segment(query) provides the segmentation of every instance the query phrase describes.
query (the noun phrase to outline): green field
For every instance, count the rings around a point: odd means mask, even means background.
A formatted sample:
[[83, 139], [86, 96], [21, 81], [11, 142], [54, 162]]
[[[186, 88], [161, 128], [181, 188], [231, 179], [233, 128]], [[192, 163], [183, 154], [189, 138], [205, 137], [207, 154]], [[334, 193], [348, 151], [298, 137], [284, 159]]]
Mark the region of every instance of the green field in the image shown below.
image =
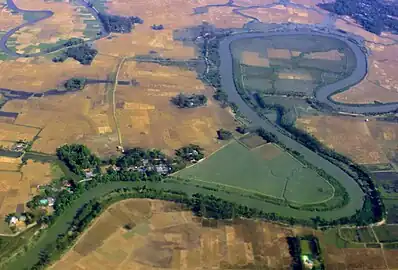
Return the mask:
[[248, 92], [256, 92], [260, 94], [292, 94], [308, 96], [313, 96], [313, 92], [320, 86], [333, 83], [351, 74], [356, 64], [354, 55], [350, 48], [342, 41], [328, 37], [308, 35], [294, 35], [282, 36], [272, 36], [261, 38], [254, 38], [242, 39], [235, 41], [231, 44], [231, 49], [234, 61], [235, 80]]
[[382, 226], [374, 227], [374, 230], [380, 242], [398, 242], [398, 226], [394, 225], [384, 225]]
[[225, 187], [228, 189], [259, 194], [279, 199], [283, 199], [300, 204], [315, 204], [329, 199], [333, 197], [333, 187], [321, 177], [313, 171], [305, 167], [297, 160], [289, 154], [273, 144], [267, 144], [257, 148], [250, 150], [238, 142], [234, 141], [221, 150], [212, 155], [203, 161], [193, 166], [187, 168], [177, 173], [176, 176], [200, 183], [212, 184]]

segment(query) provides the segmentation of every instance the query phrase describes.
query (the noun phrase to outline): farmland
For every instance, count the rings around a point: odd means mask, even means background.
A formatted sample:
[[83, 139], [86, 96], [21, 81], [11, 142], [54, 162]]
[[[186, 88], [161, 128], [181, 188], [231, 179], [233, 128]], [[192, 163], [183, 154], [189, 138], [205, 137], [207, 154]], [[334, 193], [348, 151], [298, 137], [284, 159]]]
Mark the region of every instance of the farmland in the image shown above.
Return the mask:
[[[287, 229], [270, 224], [253, 221], [239, 221], [228, 223], [221, 221], [214, 221], [210, 226], [206, 226], [206, 221], [196, 217], [189, 211], [184, 211], [179, 205], [159, 201], [145, 200], [127, 200], [116, 204], [110, 207], [79, 240], [73, 248], [56, 264], [50, 269], [73, 269], [77, 266], [90, 268], [96, 267], [132, 269], [151, 269], [160, 267], [164, 269], [194, 269], [206, 267], [214, 269], [220, 269], [224, 267], [243, 267], [252, 265], [270, 268], [285, 269], [290, 269], [290, 258], [285, 237], [293, 233]], [[131, 229], [124, 229], [126, 224], [131, 224]]]
[[[337, 244], [338, 239], [333, 230], [321, 231], [316, 231], [300, 227], [291, 228], [258, 221], [246, 220], [222, 221], [208, 220], [193, 216], [191, 212], [176, 204], [153, 200], [140, 200], [134, 199], [119, 202], [113, 205], [104, 212], [79, 239], [72, 249], [58, 262], [49, 269], [66, 269], [101, 267], [119, 269], [151, 269], [160, 267], [164, 269], [194, 269], [206, 267], [214, 269], [231, 268], [243, 268], [251, 266], [272, 269], [291, 269], [291, 259], [286, 241], [286, 237], [314, 234], [320, 240], [320, 245], [327, 269], [361, 269], [385, 269], [385, 263], [381, 249], [358, 247], [345, 247]], [[397, 254], [397, 250], [385, 250], [390, 269], [398, 268], [398, 263], [394, 258]], [[126, 228], [129, 223], [130, 227]]]
[[[187, 168], [177, 173], [176, 176], [199, 182], [211, 183], [216, 186], [224, 186], [229, 189], [258, 194], [282, 200], [286, 199], [288, 201], [295, 202], [299, 204], [316, 203], [328, 200], [334, 196], [334, 191], [332, 186], [324, 179], [309, 169], [304, 167], [301, 163], [285, 152], [272, 144], [267, 144], [249, 151], [245, 146], [237, 142], [233, 142], [228, 145], [198, 164]], [[300, 194], [296, 192], [300, 186], [307, 186], [305, 191], [300, 188]]]
[[297, 126], [305, 130], [317, 138], [327, 146], [352, 158], [357, 162], [363, 164], [373, 164], [388, 163], [389, 161], [383, 146], [386, 141], [378, 136], [374, 136], [374, 126], [379, 125], [373, 122], [366, 122], [364, 118], [359, 118], [339, 116], [306, 116], [297, 120]]
[[[252, 92], [272, 94], [296, 94], [312, 96], [314, 91], [320, 86], [333, 83], [350, 74], [355, 66], [354, 56], [348, 47], [343, 42], [325, 37], [309, 36], [302, 35], [298, 36], [290, 35], [292, 36], [276, 36], [260, 38], [241, 39], [233, 42], [231, 48], [236, 71], [235, 78], [243, 87], [245, 91]], [[254, 62], [254, 59], [261, 59], [261, 62]]]
[[[8, 255], [20, 247], [25, 252], [8, 269], [28, 268], [45, 257], [41, 252], [53, 244], [59, 246], [58, 234], [73, 235], [75, 230], [70, 225], [89, 202], [131, 187], [138, 188], [132, 197], [147, 194], [146, 189], [167, 190], [192, 197], [196, 193], [222, 199], [232, 204], [232, 215], [221, 215], [227, 207], [215, 210], [215, 216], [235, 217], [235, 211], [247, 211], [246, 220], [209, 220], [198, 217], [181, 205], [163, 201], [129, 200], [118, 202], [104, 211], [78, 239], [61, 260], [53, 265], [51, 269], [226, 269], [249, 268], [290, 269], [292, 263], [285, 237], [314, 234], [320, 240], [326, 269], [398, 269], [397, 253], [391, 242], [388, 250], [379, 244], [397, 236], [394, 226], [363, 227], [351, 230], [350, 223], [369, 224], [382, 220], [385, 215], [377, 190], [386, 199], [387, 223], [397, 223], [396, 181], [397, 155], [397, 124], [372, 117], [344, 117], [318, 103], [317, 90], [344, 80], [359, 69], [367, 75], [358, 85], [332, 89], [336, 101], [355, 104], [352, 108], [367, 112], [363, 102], [386, 108], [382, 103], [398, 100], [394, 64], [396, 52], [395, 35], [388, 33], [376, 36], [358, 27], [353, 21], [331, 16], [315, 4], [322, 1], [296, 0], [282, 4], [270, 1], [168, 0], [98, 0], [82, 6], [76, 1], [14, 0], [18, 7], [29, 10], [51, 10], [52, 16], [21, 28], [7, 40], [7, 46], [21, 54], [37, 53], [19, 58], [0, 52], [0, 113], [0, 146], [9, 150], [21, 139], [30, 143], [26, 153], [0, 157], [0, 216], [25, 209], [24, 204], [40, 191], [36, 187], [65, 176], [79, 192], [62, 194], [74, 198], [64, 204], [64, 197], [58, 197], [57, 215], [37, 238], [31, 238], [36, 228], [13, 241], [0, 239], [0, 254]], [[168, 177], [154, 173], [145, 179], [136, 171], [118, 171], [113, 162], [126, 150], [136, 147], [159, 149], [174, 158], [176, 149], [191, 144], [202, 146], [206, 158]], [[354, 163], [337, 161], [318, 149], [314, 150], [278, 125], [281, 117], [272, 109], [263, 108], [261, 118], [250, 107], [248, 111], [236, 98], [242, 101], [235, 88], [226, 86], [224, 79], [234, 77], [237, 85], [250, 97], [255, 94], [264, 99], [266, 108], [281, 104], [292, 114], [291, 123], [306, 131], [331, 148], [378, 172], [368, 173]], [[101, 178], [83, 179], [70, 173], [63, 162], [56, 161], [55, 150], [65, 143], [82, 143], [101, 158]], [[58, 54], [44, 52], [72, 37], [85, 38], [99, 52], [90, 65], [82, 65], [72, 59], [56, 64], [51, 59]], [[138, 16], [144, 22], [133, 26], [131, 33], [98, 33], [102, 25], [90, 8], [91, 4], [102, 13], [120, 16]], [[231, 42], [231, 50], [224, 50], [233, 60], [234, 71], [221, 75], [221, 66], [226, 60], [218, 51], [220, 43], [212, 43], [216, 38], [249, 34], [251, 30], [264, 33], [262, 37], [237, 39]], [[275, 136], [275, 143], [268, 143], [253, 133], [227, 141], [217, 140], [217, 131], [224, 129], [233, 132], [238, 125], [248, 129], [261, 127]], [[170, 99], [180, 93], [204, 95], [208, 101], [206, 106], [184, 110], [171, 105]], [[0, 15], [0, 35], [30, 19], [33, 13], [9, 12], [5, 6]], [[289, 224], [299, 223], [317, 227], [327, 224], [349, 224], [345, 227], [324, 232], [298, 226], [283, 226], [249, 219], [253, 217], [276, 220]], [[74, 92], [57, 93], [71, 77], [91, 80], [84, 88]], [[226, 91], [233, 104], [213, 98], [216, 90]], [[365, 39], [340, 31], [337, 36], [338, 28], [357, 33]], [[122, 182], [110, 182], [125, 175], [132, 178]], [[10, 233], [7, 226], [0, 226], [0, 232]], [[301, 246], [309, 254], [308, 242]], [[154, 29], [153, 25], [162, 25], [162, 29]], [[10, 251], [4, 245], [10, 242]]]
[[4, 218], [7, 214], [16, 212], [20, 213], [27, 210], [25, 203], [29, 201], [33, 196], [38, 194], [38, 186], [47, 184], [54, 179], [57, 179], [63, 175], [62, 171], [54, 164], [37, 162], [30, 159], [23, 166], [21, 158], [9, 158], [1, 157], [0, 161], [0, 165], [2, 168], [0, 171], [0, 216], [1, 221], [0, 233], [10, 233], [9, 228], [4, 223]]

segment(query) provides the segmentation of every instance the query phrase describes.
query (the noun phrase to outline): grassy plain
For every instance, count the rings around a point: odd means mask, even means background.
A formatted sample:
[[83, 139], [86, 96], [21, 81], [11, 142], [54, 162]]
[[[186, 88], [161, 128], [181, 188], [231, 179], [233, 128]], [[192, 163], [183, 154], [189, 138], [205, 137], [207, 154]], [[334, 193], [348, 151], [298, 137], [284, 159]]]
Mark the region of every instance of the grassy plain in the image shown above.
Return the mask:
[[[301, 163], [285, 152], [272, 144], [266, 144], [251, 151], [241, 144], [235, 141], [225, 147], [201, 162], [176, 173], [176, 176], [200, 182], [211, 183], [215, 185], [225, 186], [229, 189], [264, 195], [280, 199], [284, 199], [301, 204], [319, 202], [333, 197], [333, 189], [327, 182], [313, 171], [304, 167]], [[305, 189], [299, 187], [305, 186]]]

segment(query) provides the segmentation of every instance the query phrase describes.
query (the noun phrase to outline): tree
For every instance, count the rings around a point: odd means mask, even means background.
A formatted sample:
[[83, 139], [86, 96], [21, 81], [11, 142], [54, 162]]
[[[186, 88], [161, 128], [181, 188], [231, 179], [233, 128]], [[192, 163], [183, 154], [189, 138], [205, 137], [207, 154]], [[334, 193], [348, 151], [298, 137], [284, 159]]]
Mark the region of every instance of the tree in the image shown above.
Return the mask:
[[201, 106], [206, 105], [207, 101], [207, 97], [206, 96], [201, 94], [197, 95], [196, 94], [190, 95], [186, 95], [182, 93], [181, 93], [171, 99], [172, 103], [180, 108], [193, 108]]
[[70, 78], [72, 79], [68, 79], [64, 84], [65, 89], [68, 91], [72, 91], [81, 90], [85, 87], [86, 83], [87, 80], [84, 78]]
[[221, 129], [217, 131], [218, 139], [223, 140], [230, 140], [233, 136], [231, 132], [227, 130], [223, 129]]
[[246, 134], [248, 132], [248, 128], [245, 126], [238, 126], [236, 129], [236, 131], [242, 134]]

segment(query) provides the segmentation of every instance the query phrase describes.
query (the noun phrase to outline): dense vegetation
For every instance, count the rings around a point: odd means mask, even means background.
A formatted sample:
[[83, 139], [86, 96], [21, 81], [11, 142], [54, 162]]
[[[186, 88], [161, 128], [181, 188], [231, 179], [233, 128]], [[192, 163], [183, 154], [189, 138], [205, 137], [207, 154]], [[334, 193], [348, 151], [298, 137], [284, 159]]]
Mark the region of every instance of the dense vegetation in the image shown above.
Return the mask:
[[278, 143], [278, 138], [272, 133], [267, 131], [263, 128], [258, 128], [256, 131], [258, 135], [264, 139], [265, 141], [273, 143]]
[[190, 144], [190, 145], [177, 149], [175, 153], [176, 153], [176, 156], [180, 158], [186, 162], [196, 162], [204, 158], [203, 148], [202, 148], [199, 146], [194, 144]]
[[229, 140], [233, 138], [232, 132], [229, 131], [224, 129], [219, 129], [217, 132], [217, 136], [219, 140]]
[[90, 65], [91, 63], [94, 59], [98, 52], [96, 49], [90, 47], [90, 46], [86, 44], [82, 44], [82, 45], [75, 47], [71, 47], [69, 48], [64, 52], [58, 56], [55, 57], [51, 60], [54, 62], [64, 62], [67, 58], [72, 58], [84, 65]]
[[303, 267], [302, 262], [300, 257], [301, 255], [301, 248], [300, 241], [299, 237], [287, 237], [287, 239], [286, 239], [288, 244], [290, 256], [292, 257], [292, 261], [291, 265], [293, 270], [299, 270], [303, 269]]
[[163, 30], [164, 28], [165, 27], [161, 24], [154, 24], [150, 27], [154, 30]]
[[69, 169], [74, 173], [78, 175], [84, 176], [84, 171], [86, 170], [99, 171], [100, 160], [98, 157], [91, 153], [90, 149], [83, 145], [77, 144], [73, 144], [69, 145], [67, 144], [62, 146], [57, 149], [56, 153], [59, 159], [64, 162]]
[[153, 181], [158, 180], [160, 175], [165, 175], [175, 171], [181, 166], [178, 161], [179, 160], [174, 160], [168, 157], [163, 153], [159, 150], [153, 149], [131, 148], [133, 149], [126, 150], [123, 155], [118, 158], [114, 161], [111, 160], [110, 163], [116, 165], [116, 170], [129, 171], [135, 171], [141, 174], [141, 177], [147, 178]]
[[81, 90], [85, 87], [87, 80], [84, 78], [70, 78], [72, 79], [68, 79], [64, 84], [65, 89], [68, 91], [74, 91]]
[[206, 105], [207, 101], [207, 97], [204, 95], [200, 94], [196, 95], [197, 94], [190, 95], [186, 95], [182, 93], [181, 93], [171, 99], [172, 103], [180, 108], [193, 108]]
[[349, 16], [362, 26], [368, 31], [379, 35], [383, 31], [387, 31], [395, 33], [398, 31], [398, 22], [397, 18], [398, 14], [398, 7], [396, 3], [392, 1], [359, 0], [337, 0], [333, 3], [325, 3], [319, 4], [320, 7], [336, 14]]
[[143, 20], [140, 18], [136, 16], [129, 17], [125, 17], [116, 15], [110, 15], [103, 13], [99, 13], [99, 17], [103, 25], [105, 30], [109, 33], [113, 32], [118, 33], [129, 33], [132, 31], [134, 23], [135, 24], [142, 24]]

